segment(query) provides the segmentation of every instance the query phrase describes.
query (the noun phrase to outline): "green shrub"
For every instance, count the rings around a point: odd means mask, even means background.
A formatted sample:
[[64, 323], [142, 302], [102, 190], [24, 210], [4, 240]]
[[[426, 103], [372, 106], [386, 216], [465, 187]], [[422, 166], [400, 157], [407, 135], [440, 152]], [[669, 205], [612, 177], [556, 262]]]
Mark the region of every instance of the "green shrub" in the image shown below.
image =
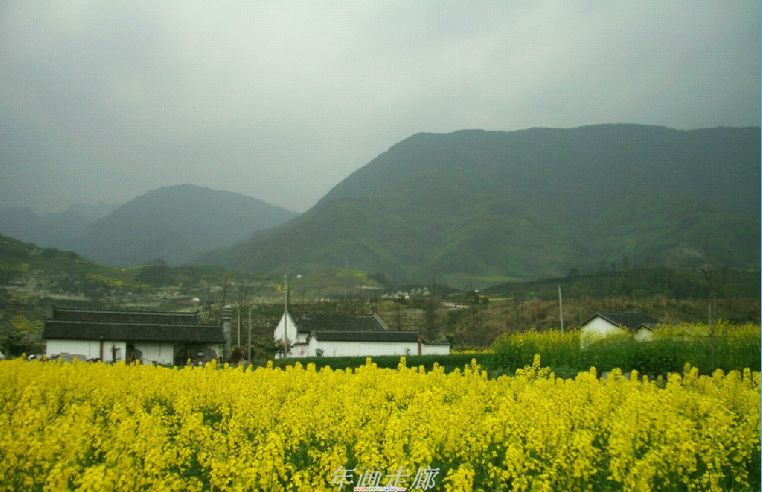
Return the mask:
[[680, 325], [656, 327], [653, 341], [638, 342], [629, 334], [610, 336], [587, 345], [585, 349], [580, 348], [579, 332], [537, 331], [505, 335], [497, 339], [492, 346], [496, 363], [503, 372], [510, 373], [532, 363], [534, 354], [540, 354], [543, 364], [553, 369], [559, 375], [580, 372], [595, 366], [601, 372], [619, 368], [625, 371], [636, 370], [641, 373], [655, 375], [682, 371], [686, 363], [698, 368], [703, 373], [710, 373], [716, 369], [728, 370], [760, 367], [760, 327], [754, 324], [734, 325], [724, 322], [717, 322], [714, 326], [702, 325]]

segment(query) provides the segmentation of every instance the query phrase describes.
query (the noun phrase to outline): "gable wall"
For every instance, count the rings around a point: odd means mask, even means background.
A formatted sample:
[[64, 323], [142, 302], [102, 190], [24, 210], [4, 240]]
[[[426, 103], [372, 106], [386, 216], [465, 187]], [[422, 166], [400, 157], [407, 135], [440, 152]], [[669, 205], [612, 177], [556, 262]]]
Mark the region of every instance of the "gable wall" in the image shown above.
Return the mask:
[[596, 317], [581, 328], [581, 334], [593, 334], [606, 336], [618, 333], [625, 333], [627, 332], [606, 320], [600, 317]]
[[634, 335], [635, 340], [639, 342], [643, 342], [652, 341], [655, 335], [652, 331], [646, 328], [640, 328]]
[[[297, 327], [290, 315], [291, 314], [285, 313], [281, 318], [274, 331], [274, 336], [275, 340], [283, 341], [284, 337], [284, 333], [285, 331], [285, 336], [292, 344], [301, 341], [306, 341], [306, 335], [302, 336], [303, 340], [297, 340]], [[286, 323], [286, 315], [288, 319]]]
[[613, 335], [620, 334], [626, 334], [627, 331], [614, 325], [608, 321], [600, 317], [596, 317], [580, 328], [580, 344], [583, 349], [597, 340]]

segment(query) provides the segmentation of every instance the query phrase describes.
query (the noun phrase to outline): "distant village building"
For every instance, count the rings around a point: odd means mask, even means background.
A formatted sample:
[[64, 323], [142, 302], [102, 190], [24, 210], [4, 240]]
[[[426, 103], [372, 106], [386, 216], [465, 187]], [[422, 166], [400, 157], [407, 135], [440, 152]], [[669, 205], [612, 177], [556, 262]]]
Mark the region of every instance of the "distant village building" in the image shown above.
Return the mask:
[[595, 341], [614, 335], [619, 335], [628, 333], [632, 334], [637, 341], [647, 341], [652, 340], [654, 335], [652, 328], [660, 322], [650, 314], [640, 313], [604, 312], [598, 312], [584, 323], [580, 330], [580, 339], [583, 347]]
[[222, 326], [200, 324], [197, 313], [155, 312], [58, 308], [54, 306], [52, 318], [45, 321], [42, 336], [46, 343], [46, 356], [50, 358], [57, 356], [81, 356], [89, 360], [96, 359], [109, 362], [140, 360], [145, 363], [173, 364], [177, 361], [182, 364], [188, 359], [195, 361], [204, 361], [222, 356], [225, 341]]
[[450, 347], [449, 343], [430, 343], [415, 331], [391, 331], [378, 314], [366, 315], [304, 313], [296, 314], [286, 311], [274, 331], [274, 339], [287, 350], [286, 357], [317, 357], [403, 355], [449, 354]]

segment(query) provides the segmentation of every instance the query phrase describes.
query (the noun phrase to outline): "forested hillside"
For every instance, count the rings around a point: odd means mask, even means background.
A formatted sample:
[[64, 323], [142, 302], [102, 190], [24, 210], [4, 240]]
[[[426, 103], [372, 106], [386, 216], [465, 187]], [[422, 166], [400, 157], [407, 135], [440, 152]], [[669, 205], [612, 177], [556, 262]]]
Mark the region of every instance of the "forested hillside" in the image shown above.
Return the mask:
[[532, 129], [512, 132], [462, 131], [446, 134], [418, 134], [400, 142], [340, 183], [305, 214], [282, 226], [261, 233], [228, 250], [196, 258], [201, 263], [214, 262], [258, 272], [311, 271], [338, 266], [380, 272], [395, 280], [435, 278], [460, 287], [476, 281], [483, 283], [566, 275], [570, 270], [598, 271], [612, 263], [692, 269], [705, 264], [755, 270], [759, 267], [760, 202], [759, 177], [760, 144], [758, 128], [722, 128], [682, 131], [661, 127], [633, 125], [601, 125], [568, 129]]

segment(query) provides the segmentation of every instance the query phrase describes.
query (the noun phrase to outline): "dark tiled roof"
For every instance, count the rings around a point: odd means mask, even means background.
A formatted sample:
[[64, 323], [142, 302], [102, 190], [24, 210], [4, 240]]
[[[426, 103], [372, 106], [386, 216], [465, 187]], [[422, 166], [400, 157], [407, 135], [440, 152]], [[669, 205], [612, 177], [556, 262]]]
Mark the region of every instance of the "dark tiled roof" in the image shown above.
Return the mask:
[[611, 312], [598, 312], [595, 316], [599, 316], [616, 325], [622, 328], [628, 328], [632, 330], [636, 330], [643, 326], [651, 328], [660, 322], [652, 316], [644, 313], [633, 313]]
[[221, 325], [201, 325], [195, 313], [148, 312], [140, 311], [112, 311], [54, 308], [52, 319], [45, 321], [42, 335], [42, 339], [107, 340], [136, 341], [157, 341], [191, 343], [224, 343]]
[[312, 332], [318, 341], [335, 341], [358, 342], [418, 342], [418, 333], [410, 331], [337, 331], [320, 330]]
[[161, 312], [139, 311], [109, 310], [80, 309], [63, 308], [54, 307], [52, 320], [79, 322], [133, 323], [139, 324], [184, 325], [194, 325], [199, 324], [198, 315], [194, 313]]
[[99, 339], [127, 341], [155, 341], [197, 343], [223, 343], [224, 339], [221, 327], [213, 325], [171, 325], [116, 323], [84, 322], [76, 322], [52, 320], [46, 320], [43, 330], [42, 339], [53, 339], [99, 340]]
[[289, 312], [297, 327], [299, 333], [310, 333], [314, 331], [352, 331], [356, 332], [377, 331], [386, 331], [387, 328], [381, 319], [376, 315], [323, 314], [321, 313], [293, 313]]

